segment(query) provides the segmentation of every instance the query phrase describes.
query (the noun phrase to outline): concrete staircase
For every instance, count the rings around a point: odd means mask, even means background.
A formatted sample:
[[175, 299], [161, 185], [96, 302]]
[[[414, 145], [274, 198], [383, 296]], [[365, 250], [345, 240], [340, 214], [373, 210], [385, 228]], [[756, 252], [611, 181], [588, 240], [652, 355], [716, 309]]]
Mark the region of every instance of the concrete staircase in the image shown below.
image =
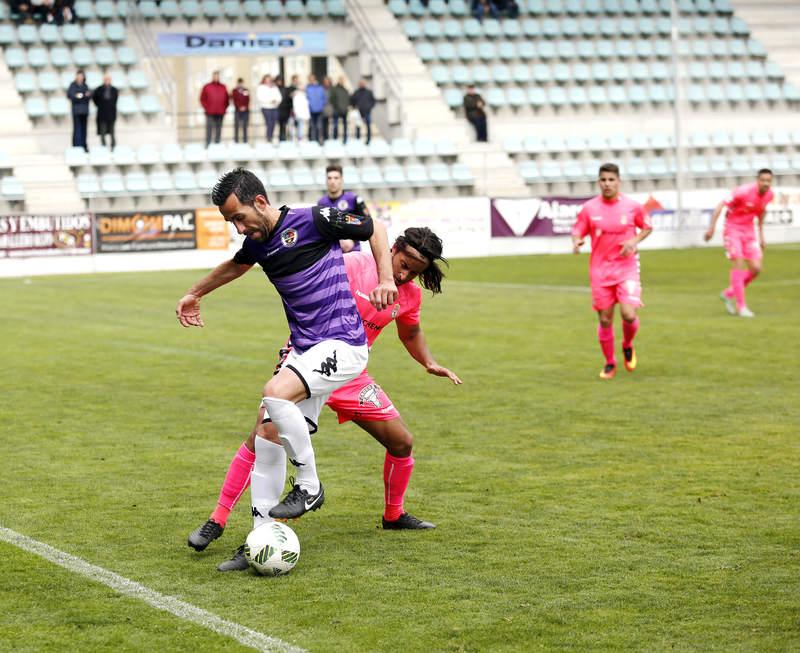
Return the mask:
[[800, 42], [797, 35], [800, 30], [800, 3], [796, 0], [731, 0], [735, 14], [746, 22], [754, 37], [762, 42], [769, 54], [769, 58], [781, 66], [789, 81], [800, 89]]
[[515, 165], [499, 144], [485, 143], [473, 143], [473, 129], [466, 120], [457, 117], [446, 104], [439, 89], [432, 79], [428, 70], [405, 35], [400, 24], [382, 0], [348, 0], [347, 5], [349, 18], [357, 27], [365, 46], [359, 50], [362, 70], [371, 72], [377, 97], [385, 96], [387, 100], [387, 121], [389, 125], [400, 124], [403, 135], [408, 138], [450, 139], [465, 153], [458, 158], [470, 168], [476, 180], [475, 191], [482, 195], [510, 197], [528, 196], [529, 192]]

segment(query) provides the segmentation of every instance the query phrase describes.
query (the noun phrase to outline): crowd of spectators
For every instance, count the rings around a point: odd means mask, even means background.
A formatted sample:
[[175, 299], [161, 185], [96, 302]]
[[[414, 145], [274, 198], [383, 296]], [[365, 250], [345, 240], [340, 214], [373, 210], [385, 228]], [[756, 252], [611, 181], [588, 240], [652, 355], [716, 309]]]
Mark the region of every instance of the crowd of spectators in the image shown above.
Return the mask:
[[[287, 86], [281, 76], [264, 75], [256, 90], [255, 99], [264, 121], [266, 142], [274, 142], [276, 128], [279, 141], [293, 140], [297, 142], [307, 139], [321, 143], [330, 138], [339, 139], [346, 143], [350, 126], [354, 130], [357, 139], [363, 138], [369, 144], [372, 134], [372, 114], [376, 100], [365, 79], [360, 80], [358, 88], [352, 95], [347, 88], [344, 77], [340, 77], [335, 84], [327, 75], [320, 82], [314, 74], [310, 74], [305, 85], [299, 75], [293, 75]], [[200, 102], [206, 116], [206, 146], [221, 142], [222, 124], [230, 103], [234, 104], [234, 142], [248, 142], [251, 94], [240, 77], [231, 93], [219, 79], [219, 72], [215, 71], [210, 82], [202, 87]]]
[[49, 23], [59, 25], [75, 22], [77, 18], [74, 8], [74, 0], [9, 0], [12, 20], [19, 24], [31, 23], [38, 24]]

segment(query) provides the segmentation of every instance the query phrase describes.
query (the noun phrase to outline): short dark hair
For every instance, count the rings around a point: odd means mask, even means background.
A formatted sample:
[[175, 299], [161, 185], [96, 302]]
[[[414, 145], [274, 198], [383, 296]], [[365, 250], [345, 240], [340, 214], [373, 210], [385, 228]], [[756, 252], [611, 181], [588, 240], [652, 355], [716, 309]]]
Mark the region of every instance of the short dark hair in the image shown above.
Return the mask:
[[445, 265], [449, 265], [447, 261], [442, 255], [443, 245], [442, 241], [433, 231], [426, 227], [412, 227], [407, 229], [396, 238], [394, 245], [398, 250], [403, 251], [408, 247], [412, 247], [429, 261], [429, 265], [419, 275], [423, 287], [434, 294], [441, 293], [441, 282], [445, 276], [436, 262], [441, 260]]
[[257, 195], [263, 195], [269, 204], [268, 195], [262, 182], [252, 171], [239, 167], [224, 174], [217, 182], [211, 192], [211, 199], [214, 205], [221, 207], [231, 194], [235, 195], [242, 204], [253, 205]]
[[326, 167], [326, 174], [330, 172], [337, 172], [341, 174], [343, 174], [342, 166], [338, 164], [331, 164]]
[[615, 174], [619, 179], [620, 175], [619, 168], [616, 164], [608, 162], [601, 165], [598, 172], [598, 177], [602, 175], [603, 172], [609, 172]]
[[767, 168], [763, 168], [759, 170], [758, 169], [757, 177], [762, 175], [763, 174], [768, 174], [772, 176], [773, 176], [773, 173], [771, 169]]

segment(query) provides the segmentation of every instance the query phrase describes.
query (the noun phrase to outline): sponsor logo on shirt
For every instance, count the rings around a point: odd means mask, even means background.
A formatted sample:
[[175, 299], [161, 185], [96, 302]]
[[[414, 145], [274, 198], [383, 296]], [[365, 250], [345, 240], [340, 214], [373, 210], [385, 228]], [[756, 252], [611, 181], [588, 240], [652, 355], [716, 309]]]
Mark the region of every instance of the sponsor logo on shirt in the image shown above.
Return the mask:
[[602, 215], [595, 215], [590, 217], [591, 220], [598, 221], [602, 220]]
[[288, 228], [280, 234], [280, 238], [282, 243], [284, 247], [289, 248], [295, 246], [297, 242], [298, 237], [298, 233], [294, 228]]
[[348, 224], [354, 224], [359, 225], [363, 222], [362, 218], [353, 214], [348, 213], [343, 216], [343, 221]]

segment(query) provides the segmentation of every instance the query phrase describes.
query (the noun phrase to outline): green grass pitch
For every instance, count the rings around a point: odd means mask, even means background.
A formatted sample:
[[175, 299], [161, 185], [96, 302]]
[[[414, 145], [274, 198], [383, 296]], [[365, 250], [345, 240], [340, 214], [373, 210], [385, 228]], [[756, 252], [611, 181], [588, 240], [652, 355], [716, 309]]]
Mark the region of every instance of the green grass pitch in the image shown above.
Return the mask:
[[[286, 334], [285, 319], [273, 289], [258, 270], [203, 300], [205, 329], [183, 330], [174, 319], [175, 302], [200, 271], [0, 279], [2, 363], [0, 524], [235, 622], [315, 652], [546, 651], [787, 651], [800, 649], [800, 383], [800, 253], [796, 245], [767, 248], [764, 273], [747, 292], [756, 320], [729, 317], [717, 297], [728, 276], [720, 249], [643, 252], [644, 301], [638, 338], [639, 370], [604, 383], [596, 377], [602, 364], [588, 291], [586, 255], [453, 260], [442, 296], [424, 298], [423, 327], [436, 358], [463, 377], [463, 387], [427, 375], [406, 353], [390, 326], [373, 349], [370, 369], [398, 406], [415, 435], [416, 467], [406, 504], [409, 511], [439, 524], [431, 533], [380, 531], [383, 449], [353, 425], [338, 426], [328, 411], [314, 442], [327, 498], [324, 508], [293, 524], [303, 548], [296, 570], [281, 579], [217, 573], [214, 566], [242, 542], [250, 527], [248, 494], [236, 509], [223, 537], [200, 555], [186, 547], [186, 537], [212, 510], [226, 466], [253, 422], [261, 391]], [[0, 651], [233, 651], [245, 647], [0, 542]]]

